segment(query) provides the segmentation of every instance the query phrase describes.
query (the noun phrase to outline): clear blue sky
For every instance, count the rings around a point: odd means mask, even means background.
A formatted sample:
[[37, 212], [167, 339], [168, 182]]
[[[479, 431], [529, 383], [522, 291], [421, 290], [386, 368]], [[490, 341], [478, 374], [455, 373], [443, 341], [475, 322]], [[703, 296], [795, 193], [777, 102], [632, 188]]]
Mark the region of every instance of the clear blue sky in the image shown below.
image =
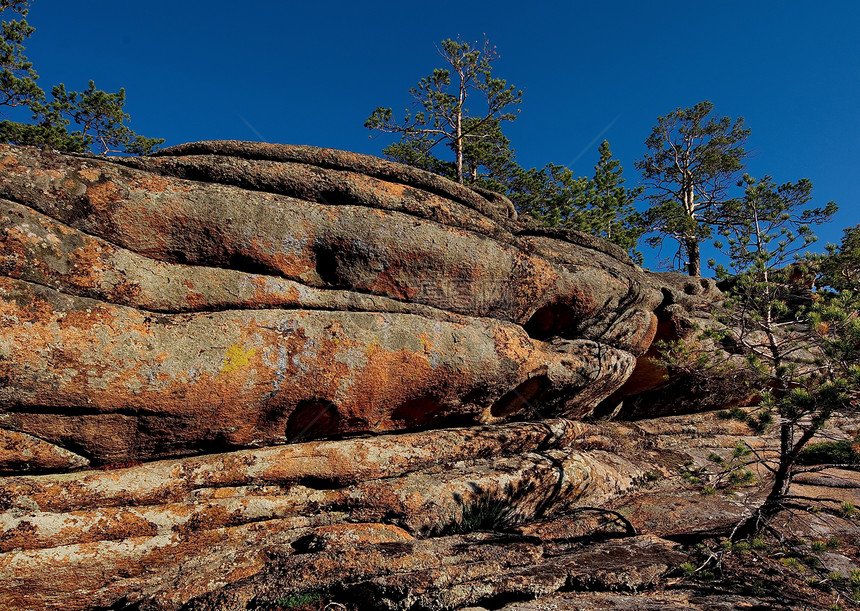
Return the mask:
[[317, 2], [186, 0], [140, 2], [33, 0], [29, 21], [37, 30], [27, 46], [44, 88], [61, 81], [70, 89], [83, 89], [91, 77], [102, 90], [126, 89], [132, 125], [141, 134], [166, 138], [168, 144], [207, 139], [237, 139], [318, 145], [378, 155], [389, 139], [370, 139], [363, 123], [376, 106], [407, 107], [407, 90], [441, 63], [435, 48], [443, 38], [483, 39], [484, 35], [501, 51], [493, 72], [524, 91], [520, 117], [506, 129], [522, 165], [567, 164], [579, 175], [591, 175], [600, 138], [608, 138], [631, 186], [639, 180], [632, 162], [644, 153], [644, 141], [659, 115], [709, 99], [721, 115], [743, 116], [751, 129], [749, 170], [753, 175], [772, 174], [779, 183], [808, 176], [813, 182], [816, 204], [836, 200], [841, 209], [833, 225], [819, 231], [824, 241], [839, 242], [841, 229], [860, 220], [860, 3], [846, 0], [819, 2], [752, 1], [491, 2]]

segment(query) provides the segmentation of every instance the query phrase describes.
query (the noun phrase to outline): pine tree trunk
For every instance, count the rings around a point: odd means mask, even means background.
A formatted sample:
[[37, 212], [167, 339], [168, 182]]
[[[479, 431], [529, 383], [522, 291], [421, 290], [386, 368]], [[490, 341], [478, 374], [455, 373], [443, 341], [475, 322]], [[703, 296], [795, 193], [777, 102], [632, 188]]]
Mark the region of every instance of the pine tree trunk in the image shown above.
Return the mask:
[[457, 182], [460, 184], [464, 184], [463, 161], [462, 143], [458, 140], [456, 147], [456, 155], [457, 177]]
[[700, 247], [699, 241], [694, 237], [689, 237], [685, 239], [685, 248], [688, 258], [687, 271], [690, 276], [701, 276]]
[[812, 436], [812, 431], [806, 431], [798, 443], [794, 444], [794, 424], [785, 421], [780, 428], [780, 463], [774, 475], [774, 479], [769, 493], [762, 505], [736, 530], [734, 536], [735, 540], [743, 539], [756, 534], [765, 525], [782, 509], [783, 502], [788, 494], [792, 479], [794, 465], [798, 454]]
[[463, 137], [463, 115], [466, 96], [466, 89], [465, 78], [461, 72], [455, 130], [455, 142], [457, 180], [459, 184], [464, 184], [463, 165], [463, 150], [464, 146]]
[[[696, 212], [695, 192], [692, 174], [688, 167], [684, 172], [681, 197], [684, 208], [684, 212], [694, 226], [697, 225]], [[687, 271], [690, 276], [701, 276], [700, 250], [698, 237], [694, 234], [687, 234], [684, 238], [684, 246], [688, 256]]]
[[791, 464], [783, 462], [778, 469], [771, 489], [765, 500], [759, 508], [737, 528], [734, 534], [734, 540], [745, 539], [756, 534], [773, 519], [782, 508], [782, 503], [788, 492], [791, 481]]

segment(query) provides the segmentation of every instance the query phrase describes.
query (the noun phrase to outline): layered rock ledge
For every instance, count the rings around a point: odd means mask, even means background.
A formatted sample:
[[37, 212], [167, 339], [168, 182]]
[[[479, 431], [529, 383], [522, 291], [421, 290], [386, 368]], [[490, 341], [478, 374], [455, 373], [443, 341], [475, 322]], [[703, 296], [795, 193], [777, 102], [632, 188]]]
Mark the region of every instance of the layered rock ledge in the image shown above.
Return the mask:
[[[6, 145], [0, 151], [0, 316], [0, 376], [5, 382], [0, 394], [0, 469], [42, 471], [261, 446], [334, 435], [496, 422], [513, 418], [583, 417], [625, 384], [662, 327], [672, 334], [718, 293], [712, 285], [643, 272], [612, 246], [576, 233], [537, 231], [519, 224], [502, 196], [490, 198], [432, 175], [370, 157], [310, 147], [214, 142], [179, 146], [149, 158], [113, 159], [71, 156]], [[663, 382], [645, 376], [623, 390], [626, 397]]]
[[[580, 233], [537, 228], [520, 221], [508, 200], [380, 159], [327, 149], [233, 142], [204, 142], [172, 147], [146, 159], [73, 156], [6, 144], [0, 147], [0, 600], [9, 608], [270, 609], [283, 593], [323, 589], [392, 609], [451, 609], [508, 597], [532, 597], [599, 584], [608, 589], [637, 590], [672, 570], [682, 558], [666, 524], [639, 535], [649, 513], [626, 505], [630, 520], [611, 507], [681, 460], [678, 452], [657, 456], [636, 445], [641, 430], [600, 427], [580, 420], [615, 415], [638, 418], [702, 408], [676, 401], [680, 380], [667, 380], [655, 359], [655, 341], [686, 336], [720, 299], [713, 281], [644, 272], [616, 247]], [[620, 518], [626, 544], [608, 540], [584, 550], [581, 543], [592, 513]], [[473, 532], [476, 510], [503, 506], [507, 534]], [[744, 509], [729, 501], [723, 523]], [[597, 568], [597, 558], [612, 559], [613, 570]]]

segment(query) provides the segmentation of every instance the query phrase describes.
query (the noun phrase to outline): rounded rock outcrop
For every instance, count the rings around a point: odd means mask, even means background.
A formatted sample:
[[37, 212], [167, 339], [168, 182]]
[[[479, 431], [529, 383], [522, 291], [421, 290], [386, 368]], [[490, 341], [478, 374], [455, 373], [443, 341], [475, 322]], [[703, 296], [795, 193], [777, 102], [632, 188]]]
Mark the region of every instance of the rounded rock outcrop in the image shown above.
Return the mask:
[[[665, 288], [607, 244], [573, 233], [530, 230], [517, 221], [508, 200], [472, 190], [427, 173], [379, 159], [334, 150], [234, 142], [206, 142], [173, 147], [147, 159], [70, 156], [5, 144], [0, 151], [0, 241], [0, 374], [6, 382], [0, 393], [0, 427], [8, 433], [37, 437], [44, 446], [28, 458], [31, 471], [63, 469], [64, 451], [76, 456], [66, 467], [160, 458], [356, 433], [493, 422], [507, 418], [582, 417], [623, 384], [654, 338]], [[23, 454], [5, 464], [20, 464]]]

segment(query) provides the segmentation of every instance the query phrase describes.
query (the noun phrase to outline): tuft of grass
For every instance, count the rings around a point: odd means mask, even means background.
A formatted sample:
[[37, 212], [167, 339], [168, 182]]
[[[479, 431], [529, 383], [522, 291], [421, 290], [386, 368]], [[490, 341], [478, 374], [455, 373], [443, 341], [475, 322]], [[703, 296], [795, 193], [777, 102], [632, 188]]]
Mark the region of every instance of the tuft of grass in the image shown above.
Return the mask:
[[843, 501], [840, 507], [840, 512], [844, 517], [849, 518], [857, 514], [857, 510], [853, 504], [847, 501]]
[[747, 423], [749, 419], [749, 415], [742, 409], [740, 407], [734, 406], [728, 410], [724, 410], [719, 414], [721, 418], [727, 419], [733, 419], [745, 423]]
[[473, 503], [463, 506], [461, 516], [448, 525], [446, 532], [453, 534], [464, 534], [477, 531], [496, 531], [503, 530], [515, 523], [516, 517], [510, 500], [495, 498], [487, 494], [476, 499]]
[[815, 556], [805, 556], [803, 559], [803, 563], [807, 566], [814, 568], [818, 568], [821, 564], [819, 559]]
[[813, 552], [820, 553], [826, 551], [827, 547], [827, 542], [822, 540], [812, 541], [811, 547]]
[[713, 486], [709, 485], [705, 485], [702, 489], [701, 491], [702, 495], [707, 496], [712, 496], [714, 495], [716, 490]]
[[758, 536], [753, 539], [751, 543], [751, 547], [756, 550], [766, 550], [768, 546], [766, 540], [763, 536]]
[[806, 570], [804, 568], [799, 560], [795, 557], [787, 557], [781, 559], [780, 562], [785, 566], [796, 570], [802, 573]]
[[756, 483], [757, 479], [754, 472], [745, 468], [734, 470], [729, 476], [729, 482], [731, 485], [738, 486], [748, 485]]
[[281, 598], [273, 601], [273, 605], [285, 609], [294, 609], [316, 604], [324, 598], [324, 597], [321, 593], [311, 592], [313, 593], [297, 594]]
[[842, 543], [840, 539], [836, 537], [832, 537], [827, 540], [826, 544], [828, 549], [838, 549], [841, 547]]
[[851, 569], [849, 576], [849, 582], [850, 586], [854, 589], [860, 589], [860, 569]]

